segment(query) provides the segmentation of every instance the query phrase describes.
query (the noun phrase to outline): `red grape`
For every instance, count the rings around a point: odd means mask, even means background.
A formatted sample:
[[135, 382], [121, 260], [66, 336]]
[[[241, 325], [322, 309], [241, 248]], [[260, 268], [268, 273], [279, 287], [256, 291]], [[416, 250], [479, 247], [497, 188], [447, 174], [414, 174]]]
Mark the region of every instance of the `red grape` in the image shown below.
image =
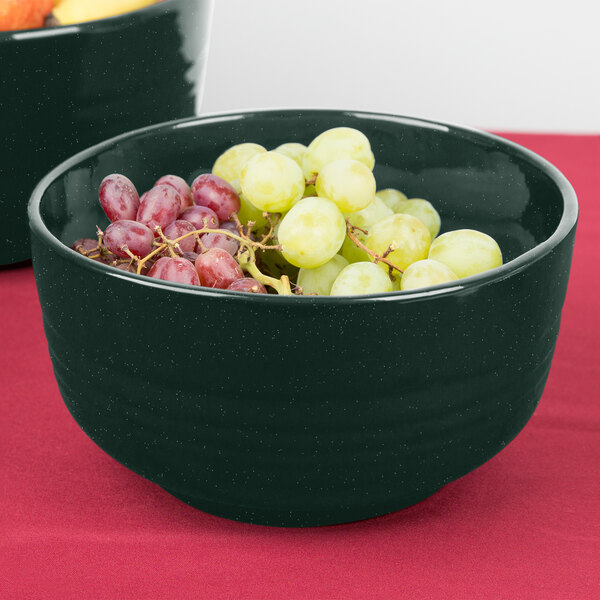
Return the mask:
[[181, 199], [178, 193], [173, 187], [166, 185], [158, 185], [147, 192], [147, 194], [138, 209], [137, 213], [136, 220], [146, 225], [153, 231], [158, 225], [163, 229], [172, 222], [177, 219], [181, 204]]
[[144, 224], [131, 220], [120, 220], [110, 224], [106, 229], [104, 233], [104, 243], [107, 249], [117, 256], [125, 258], [129, 255], [122, 249], [125, 245], [136, 256], [142, 258], [151, 252], [154, 235], [152, 231]]
[[183, 210], [187, 207], [193, 205], [193, 195], [190, 187], [184, 179], [175, 175], [163, 175], [155, 184], [155, 186], [160, 185], [168, 185], [174, 188], [180, 195], [182, 202], [181, 210]]
[[[175, 220], [165, 228], [163, 233], [168, 239], [172, 240], [191, 232], [195, 231], [196, 227], [190, 222], [186, 220]], [[189, 252], [193, 252], [195, 249], [197, 244], [196, 239], [193, 235], [191, 235], [178, 242], [179, 246], [181, 249], [182, 253]]]
[[251, 293], [257, 293], [266, 294], [267, 291], [264, 285], [253, 278], [248, 277], [244, 277], [233, 282], [227, 287], [228, 290], [248, 292]]
[[219, 219], [213, 210], [203, 206], [193, 206], [188, 208], [187, 208], [179, 215], [180, 219], [189, 221], [194, 225], [196, 229], [209, 228], [219, 228]]
[[71, 245], [71, 249], [75, 250], [79, 252], [92, 250], [98, 247], [98, 240], [89, 238], [80, 238]]
[[237, 235], [239, 235], [239, 231], [237, 225], [238, 224], [233, 221], [225, 221], [220, 224], [219, 228], [222, 229], [228, 230]]
[[192, 184], [193, 200], [196, 205], [205, 206], [213, 210], [221, 221], [226, 221], [230, 219], [232, 215], [240, 210], [240, 200], [238, 195], [234, 188], [225, 180], [217, 176], [210, 174], [202, 174], [196, 178]]
[[197, 260], [198, 254], [195, 252], [184, 252], [183, 255], [183, 257], [190, 261], [190, 262], [195, 264], [196, 258]]
[[136, 189], [132, 182], [125, 176], [118, 174], [111, 174], [104, 178], [99, 187], [99, 195], [100, 203], [104, 211], [111, 222], [125, 219], [134, 220], [140, 203], [139, 197]]
[[148, 273], [148, 276], [169, 281], [194, 285], [200, 285], [199, 276], [193, 264], [185, 258], [175, 257], [162, 257], [156, 261]]
[[135, 273], [137, 272], [137, 268], [134, 264], [130, 263], [119, 263], [121, 264], [112, 265], [116, 268], [127, 272]]
[[244, 277], [242, 269], [233, 257], [227, 252], [220, 248], [211, 248], [197, 257], [195, 265], [199, 276], [201, 285], [212, 288], [226, 289], [232, 283], [236, 280]]
[[200, 240], [206, 249], [215, 248], [220, 248], [226, 251], [233, 256], [237, 253], [240, 245], [238, 241], [221, 233], [213, 232], [202, 234]]

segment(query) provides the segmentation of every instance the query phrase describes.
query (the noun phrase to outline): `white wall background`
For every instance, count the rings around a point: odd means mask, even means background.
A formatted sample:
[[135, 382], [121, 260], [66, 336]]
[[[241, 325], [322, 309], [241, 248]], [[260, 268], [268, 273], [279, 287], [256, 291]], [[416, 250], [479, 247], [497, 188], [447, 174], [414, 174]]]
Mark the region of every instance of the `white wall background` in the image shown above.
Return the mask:
[[242, 108], [313, 107], [367, 109], [442, 120], [495, 130], [600, 133], [600, 0], [370, 0], [215, 0], [212, 39], [202, 113]]

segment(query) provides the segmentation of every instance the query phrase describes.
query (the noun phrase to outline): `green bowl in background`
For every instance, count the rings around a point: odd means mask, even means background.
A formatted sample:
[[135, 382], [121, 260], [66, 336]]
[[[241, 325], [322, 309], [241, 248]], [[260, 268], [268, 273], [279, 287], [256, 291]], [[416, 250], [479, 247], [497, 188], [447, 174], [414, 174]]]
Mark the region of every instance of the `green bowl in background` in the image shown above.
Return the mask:
[[78, 151], [122, 132], [153, 123], [194, 115], [201, 95], [209, 41], [213, 0], [164, 0], [159, 4], [114, 17], [80, 24], [25, 31], [0, 32], [0, 172], [2, 179], [0, 190], [0, 266], [30, 258], [30, 246], [26, 212], [27, 201], [38, 180], [53, 167]]
[[[411, 505], [486, 462], [516, 436], [530, 418], [542, 394], [552, 360], [568, 279], [578, 211], [574, 190], [556, 168], [527, 149], [489, 134], [455, 126], [390, 115], [348, 111], [292, 109], [221, 114], [149, 127], [111, 139], [74, 156], [49, 173], [35, 189], [29, 208], [34, 267], [50, 352], [59, 389], [70, 412], [89, 437], [115, 459], [191, 505], [211, 513], [247, 522], [284, 526], [305, 526], [341, 523], [383, 514]], [[396, 187], [411, 197], [427, 198], [441, 212], [443, 231], [461, 227], [477, 228], [498, 240], [506, 261], [502, 267], [469, 278], [421, 290], [349, 297], [290, 297], [246, 294], [170, 283], [125, 273], [81, 256], [67, 247], [77, 238], [90, 235], [107, 222], [98, 201], [97, 188], [107, 173], [120, 172], [131, 178], [142, 192], [162, 174], [175, 173], [188, 179], [210, 170], [217, 155], [236, 142], [255, 141], [271, 149], [289, 140], [307, 143], [323, 130], [340, 125], [358, 128], [370, 139], [376, 161], [374, 172], [379, 188]]]

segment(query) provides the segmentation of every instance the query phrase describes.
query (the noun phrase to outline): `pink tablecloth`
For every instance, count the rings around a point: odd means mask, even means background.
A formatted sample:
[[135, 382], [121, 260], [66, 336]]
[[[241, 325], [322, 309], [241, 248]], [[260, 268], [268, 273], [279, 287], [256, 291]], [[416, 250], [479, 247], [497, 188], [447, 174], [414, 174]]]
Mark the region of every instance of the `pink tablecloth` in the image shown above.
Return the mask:
[[526, 429], [496, 458], [414, 507], [384, 517], [341, 526], [295, 530], [246, 525], [214, 517], [191, 508], [109, 458], [82, 433], [62, 403], [51, 370], [31, 266], [0, 270], [0, 599], [51, 599], [120, 598], [343, 599], [441, 598], [448, 599], [599, 599], [600, 591], [600, 346], [598, 342], [600, 299], [600, 137], [508, 135], [558, 165], [578, 191], [581, 209], [573, 268], [556, 355], [542, 402]]

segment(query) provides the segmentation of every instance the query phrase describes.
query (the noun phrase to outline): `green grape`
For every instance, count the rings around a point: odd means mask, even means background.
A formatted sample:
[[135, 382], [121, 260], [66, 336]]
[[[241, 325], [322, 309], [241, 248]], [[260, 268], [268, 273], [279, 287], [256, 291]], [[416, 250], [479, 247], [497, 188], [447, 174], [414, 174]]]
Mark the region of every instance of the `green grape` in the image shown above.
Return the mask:
[[240, 179], [242, 192], [248, 201], [261, 211], [276, 212], [283, 212], [290, 209], [294, 203], [302, 197], [305, 188], [305, 184], [301, 169], [294, 160], [276, 152], [272, 151], [258, 154], [249, 160], [243, 168]]
[[233, 146], [228, 149], [218, 157], [213, 166], [212, 170], [212, 174], [220, 177], [231, 183], [234, 179], [239, 179], [241, 174], [242, 169], [249, 160], [257, 154], [267, 152], [263, 146], [253, 143], [242, 143]]
[[500, 248], [493, 238], [479, 231], [467, 229], [462, 229], [445, 233], [433, 240], [429, 253], [429, 258], [444, 263], [460, 278], [466, 277], [492, 269], [502, 264], [502, 256]]
[[[305, 192], [302, 196], [293, 202], [292, 207], [300, 200], [303, 198], [307, 197], [307, 195]], [[289, 212], [289, 209], [286, 211], [282, 211], [282, 215], [288, 214], [286, 213]], [[316, 196], [316, 194], [312, 194], [309, 196]], [[290, 208], [291, 210], [291, 207]]]
[[387, 206], [391, 208], [394, 213], [400, 212], [400, 209], [404, 203], [407, 199], [406, 195], [399, 191], [395, 189], [391, 188], [387, 188], [376, 192], [377, 197], [379, 197]]
[[308, 148], [303, 144], [290, 142], [291, 143], [284, 143], [273, 150], [290, 158], [296, 162], [298, 166], [302, 168], [304, 154]]
[[408, 290], [431, 286], [449, 282], [459, 279], [455, 273], [446, 265], [435, 260], [425, 259], [413, 263], [407, 267], [400, 281], [400, 290]]
[[429, 230], [432, 240], [436, 237], [439, 232], [441, 225], [441, 220], [439, 214], [429, 201], [418, 198], [409, 199], [395, 212], [405, 214], [409, 214], [419, 219], [426, 225]]
[[268, 223], [267, 219], [262, 215], [264, 211], [260, 210], [247, 200], [244, 195], [240, 193], [239, 195], [240, 199], [240, 209], [238, 213], [238, 218], [242, 224], [247, 225], [249, 221], [253, 221], [254, 223], [252, 230], [256, 231], [266, 226]]
[[346, 267], [339, 273], [332, 286], [330, 296], [340, 296], [388, 292], [393, 291], [393, 285], [388, 275], [381, 269], [371, 262], [364, 262], [352, 263]]
[[375, 162], [368, 138], [361, 132], [355, 129], [346, 127], [338, 127], [323, 132], [312, 141], [306, 151], [303, 161], [303, 169], [306, 180], [310, 180], [313, 176], [318, 174], [325, 165], [338, 159], [352, 159], [363, 163], [372, 171]]
[[340, 159], [329, 163], [322, 168], [316, 181], [316, 190], [319, 197], [327, 198], [335, 202], [342, 212], [347, 213], [355, 212], [365, 208], [374, 200], [376, 187], [375, 179], [370, 169], [359, 161], [347, 159]]
[[[393, 211], [379, 198], [376, 195], [374, 199], [364, 210], [346, 214], [346, 219], [354, 226], [367, 230], [377, 222], [389, 216], [393, 215]], [[366, 261], [370, 260], [368, 253], [360, 248], [347, 236], [342, 246], [341, 253], [350, 263]], [[367, 234], [357, 230], [353, 234], [360, 242], [364, 243]]]
[[[393, 250], [386, 257], [399, 268], [403, 270], [412, 263], [427, 257], [431, 239], [428, 228], [418, 219], [411, 215], [395, 214], [379, 221], [371, 227], [365, 241], [367, 247], [379, 255], [383, 255], [391, 246]], [[383, 263], [377, 263], [382, 268], [386, 270], [389, 268]]]
[[313, 268], [321, 266], [336, 255], [344, 240], [346, 229], [345, 219], [334, 202], [324, 198], [309, 197], [302, 199], [295, 204], [283, 218], [278, 229], [278, 240], [282, 247], [282, 254], [291, 264], [303, 268]]
[[337, 254], [327, 262], [319, 267], [310, 269], [302, 268], [299, 271], [297, 283], [302, 289], [304, 295], [309, 295], [314, 294], [326, 296], [330, 294], [331, 287], [334, 281], [342, 269], [349, 265], [348, 261], [342, 256]]
[[[350, 263], [362, 262], [370, 260], [368, 253], [367, 253], [356, 245], [349, 237], [346, 237], [342, 245], [341, 252], [342, 256]], [[363, 244], [367, 235], [357, 231], [353, 233]]]
[[375, 196], [372, 202], [364, 209], [351, 213], [345, 215], [348, 221], [355, 226], [367, 230], [374, 224], [380, 220], [393, 214], [393, 211], [379, 198]]
[[235, 190], [238, 195], [238, 197], [241, 193], [241, 186], [239, 178], [237, 178], [228, 183], [230, 183], [230, 184]]

